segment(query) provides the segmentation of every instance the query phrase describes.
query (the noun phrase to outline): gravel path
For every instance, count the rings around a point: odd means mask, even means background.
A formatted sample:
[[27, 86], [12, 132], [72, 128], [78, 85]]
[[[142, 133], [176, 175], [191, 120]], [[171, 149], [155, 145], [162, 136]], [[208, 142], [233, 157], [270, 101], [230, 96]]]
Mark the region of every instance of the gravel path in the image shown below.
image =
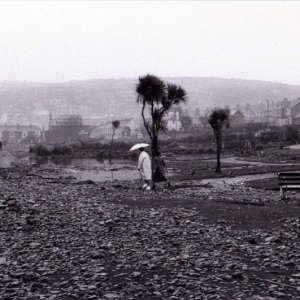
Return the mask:
[[[165, 189], [160, 183], [155, 193], [140, 190], [138, 181], [114, 182], [87, 184], [59, 180], [55, 177], [28, 176], [20, 170], [2, 171], [0, 178], [1, 191], [0, 230], [0, 300], [43, 299], [73, 300], [96, 299], [138, 299], [142, 300], [171, 299], [239, 299], [244, 300], [299, 299], [300, 267], [299, 245], [300, 211], [299, 200], [291, 198], [287, 203], [280, 202], [279, 192], [253, 189], [240, 184], [225, 183], [221, 189], [200, 180], [174, 181], [171, 189]], [[235, 200], [258, 203], [263, 205], [250, 205], [234, 204]]]

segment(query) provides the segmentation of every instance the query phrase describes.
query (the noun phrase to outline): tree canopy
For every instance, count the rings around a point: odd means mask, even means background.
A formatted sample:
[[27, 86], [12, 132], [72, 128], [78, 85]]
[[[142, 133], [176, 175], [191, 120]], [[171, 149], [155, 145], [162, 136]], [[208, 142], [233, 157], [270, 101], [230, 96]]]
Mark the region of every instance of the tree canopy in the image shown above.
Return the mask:
[[[186, 102], [187, 99], [185, 90], [179, 86], [169, 83], [164, 83], [159, 77], [149, 74], [143, 77], [139, 77], [139, 81], [136, 87], [136, 91], [138, 95], [137, 102], [142, 104], [142, 115], [145, 128], [152, 142], [152, 147], [157, 148], [157, 140], [159, 132], [167, 132], [167, 126], [164, 118], [172, 107], [180, 103]], [[145, 113], [146, 106], [149, 110], [147, 118]]]
[[220, 155], [222, 147], [222, 131], [224, 127], [224, 126], [229, 127], [229, 123], [230, 111], [229, 109], [223, 109], [217, 108], [212, 111], [208, 118], [208, 121], [214, 132], [217, 148], [217, 163], [216, 172], [219, 173], [221, 172]]

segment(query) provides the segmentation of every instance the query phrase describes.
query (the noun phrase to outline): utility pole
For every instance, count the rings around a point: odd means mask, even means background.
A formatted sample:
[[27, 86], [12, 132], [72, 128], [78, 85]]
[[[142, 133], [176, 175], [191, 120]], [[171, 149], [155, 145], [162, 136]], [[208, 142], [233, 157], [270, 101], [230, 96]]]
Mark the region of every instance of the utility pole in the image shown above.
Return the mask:
[[264, 100], [267, 102], [267, 128], [269, 128], [269, 100], [267, 99]]

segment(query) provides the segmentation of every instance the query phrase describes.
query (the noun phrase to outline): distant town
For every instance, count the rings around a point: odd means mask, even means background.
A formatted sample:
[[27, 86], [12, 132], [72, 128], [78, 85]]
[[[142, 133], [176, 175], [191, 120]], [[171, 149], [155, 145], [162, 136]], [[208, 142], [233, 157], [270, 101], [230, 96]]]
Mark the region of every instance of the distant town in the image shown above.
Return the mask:
[[[80, 141], [99, 141], [104, 143], [111, 138], [113, 129], [112, 122], [115, 119], [120, 121], [120, 125], [117, 129], [113, 139], [121, 141], [132, 140], [147, 138], [142, 123], [140, 116], [136, 116], [129, 118], [105, 117], [107, 118], [100, 117], [87, 118], [80, 114], [75, 114], [53, 115], [49, 112], [41, 111], [40, 113], [46, 121], [42, 127], [37, 124], [27, 124], [7, 122], [5, 114], [1, 116], [0, 134], [3, 145], [9, 148], [25, 148], [29, 145], [38, 143], [55, 144], [68, 144]], [[257, 105], [243, 104], [232, 107], [226, 106], [231, 112], [230, 120], [231, 128], [236, 131], [242, 130], [243, 125], [252, 124], [264, 124], [261, 128], [268, 131], [273, 130], [280, 130], [287, 126], [294, 127], [299, 133], [300, 123], [300, 96], [295, 99], [291, 99], [285, 98], [280, 101], [276, 102], [266, 99]], [[168, 114], [167, 123], [168, 132], [165, 136], [176, 133], [176, 137], [185, 136], [189, 134], [197, 132], [198, 134], [205, 133], [208, 126], [207, 117], [214, 107], [208, 108], [203, 112], [199, 107], [194, 110], [188, 110], [183, 106], [179, 106], [172, 109]], [[262, 134], [263, 130], [256, 132], [256, 135]]]

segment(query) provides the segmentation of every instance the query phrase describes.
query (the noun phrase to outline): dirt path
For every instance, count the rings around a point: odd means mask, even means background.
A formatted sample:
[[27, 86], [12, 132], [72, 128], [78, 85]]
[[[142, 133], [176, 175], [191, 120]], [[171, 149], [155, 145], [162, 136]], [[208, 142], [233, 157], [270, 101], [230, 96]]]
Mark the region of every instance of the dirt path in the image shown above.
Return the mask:
[[[227, 157], [221, 159], [221, 163], [225, 163], [241, 165], [246, 165], [265, 166], [283, 166], [281, 165], [290, 166], [299, 166], [300, 169], [300, 163], [288, 163], [284, 161], [280, 162], [273, 163], [269, 162], [251, 161], [248, 160], [244, 158], [238, 157]], [[208, 161], [212, 162], [216, 160], [208, 160]]]
[[258, 180], [263, 180], [277, 177], [277, 173], [266, 173], [262, 174], [244, 175], [243, 175], [227, 178], [210, 178], [201, 180], [201, 183], [205, 185], [205, 184], [209, 184], [213, 186], [214, 188], [223, 189], [230, 189], [232, 185], [242, 184], [249, 181]]
[[[0, 180], [3, 207], [0, 212], [0, 300], [40, 300], [44, 299], [63, 300], [105, 300], [109, 299], [126, 300], [259, 300], [274, 299], [298, 300], [300, 278], [299, 271], [300, 257], [299, 253], [300, 203], [296, 198], [285, 203], [281, 201], [278, 192], [252, 189], [241, 184], [226, 182], [224, 190], [200, 180], [173, 181], [172, 189], [165, 189], [163, 184], [158, 184], [157, 192], [140, 190], [140, 181], [110, 181], [103, 183], [79, 183], [75, 181], [64, 182], [54, 180], [49, 176], [27, 176], [28, 172], [20, 170], [1, 171]], [[235, 200], [263, 202], [264, 206], [240, 205], [221, 201]]]

